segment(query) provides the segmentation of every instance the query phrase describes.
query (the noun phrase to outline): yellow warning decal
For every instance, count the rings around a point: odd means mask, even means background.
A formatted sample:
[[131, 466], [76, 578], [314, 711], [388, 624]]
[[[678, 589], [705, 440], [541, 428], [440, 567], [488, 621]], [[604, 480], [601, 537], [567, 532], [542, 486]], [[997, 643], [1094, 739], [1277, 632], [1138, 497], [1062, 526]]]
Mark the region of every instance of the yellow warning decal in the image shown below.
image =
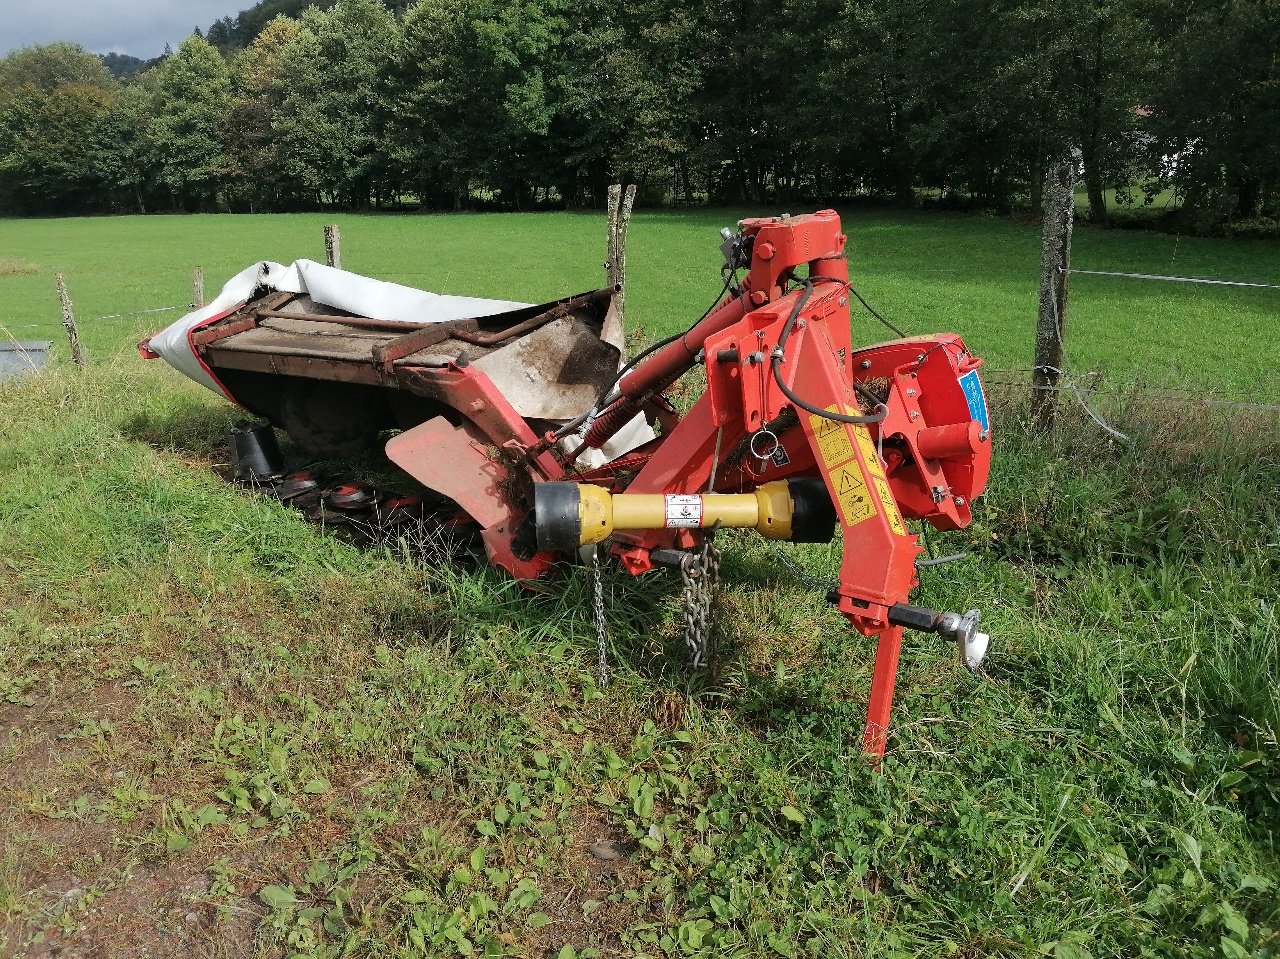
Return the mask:
[[[810, 423], [818, 443], [820, 453], [828, 469], [853, 457], [854, 452], [849, 440], [844, 424], [815, 414], [810, 414]], [[828, 407], [828, 412], [836, 412], [836, 407]]]
[[846, 464], [831, 471], [831, 480], [836, 492], [836, 499], [847, 525], [854, 526], [877, 515], [877, 509], [857, 461], [853, 460]]
[[889, 524], [896, 534], [903, 536], [908, 534], [902, 517], [892, 493], [888, 482], [881, 469], [878, 475], [873, 477], [873, 482], [884, 506], [885, 514]]
[[[810, 423], [818, 443], [819, 451], [828, 469], [842, 516], [847, 526], [854, 526], [877, 515], [878, 509], [868, 487], [862, 466], [854, 455], [854, 448], [849, 436], [851, 430], [868, 474], [884, 507], [887, 522], [897, 535], [906, 535], [907, 531], [881, 464], [876, 446], [866, 425], [844, 424], [811, 413]], [[844, 412], [843, 408], [832, 404], [826, 412]]]
[[856, 441], [866, 463], [869, 472], [874, 476], [885, 476], [880, 462], [879, 455], [874, 442], [871, 438], [870, 431], [866, 425], [856, 425], [851, 426]]
[[[877, 515], [878, 511], [849, 437], [847, 425], [815, 414], [810, 414], [810, 425], [817, 440], [819, 451], [829, 473], [837, 504], [846, 526], [854, 526]], [[827, 412], [843, 412], [839, 406], [827, 407]]]
[[866, 463], [868, 472], [884, 506], [886, 517], [892, 529], [899, 535], [907, 535], [907, 530], [888, 482], [875, 444], [871, 437], [869, 428], [862, 425], [851, 425], [855, 439]]

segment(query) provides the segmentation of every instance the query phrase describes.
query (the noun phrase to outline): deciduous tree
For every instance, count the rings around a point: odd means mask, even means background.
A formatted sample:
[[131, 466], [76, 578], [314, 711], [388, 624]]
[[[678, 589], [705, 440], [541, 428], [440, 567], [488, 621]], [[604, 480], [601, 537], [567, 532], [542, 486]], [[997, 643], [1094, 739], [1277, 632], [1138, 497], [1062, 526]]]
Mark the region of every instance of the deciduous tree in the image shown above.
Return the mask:
[[147, 141], [158, 170], [158, 181], [169, 193], [173, 208], [180, 210], [210, 209], [214, 206], [226, 167], [221, 135], [231, 98], [231, 73], [221, 54], [203, 39], [193, 36], [186, 39], [176, 52], [156, 68], [151, 86], [151, 121], [147, 130]]

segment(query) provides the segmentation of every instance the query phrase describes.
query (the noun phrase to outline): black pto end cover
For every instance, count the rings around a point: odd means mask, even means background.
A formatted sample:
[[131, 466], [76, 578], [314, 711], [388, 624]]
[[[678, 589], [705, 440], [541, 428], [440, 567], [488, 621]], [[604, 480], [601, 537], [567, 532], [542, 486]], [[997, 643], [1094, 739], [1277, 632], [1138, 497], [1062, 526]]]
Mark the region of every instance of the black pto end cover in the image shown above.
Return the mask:
[[534, 484], [534, 512], [537, 535], [537, 544], [539, 551], [569, 552], [578, 550], [581, 538], [580, 495], [578, 484], [570, 482], [549, 482]]
[[819, 476], [788, 479], [789, 492], [793, 503], [791, 542], [802, 543], [823, 543], [831, 541], [834, 535], [836, 520], [836, 512], [825, 483]]

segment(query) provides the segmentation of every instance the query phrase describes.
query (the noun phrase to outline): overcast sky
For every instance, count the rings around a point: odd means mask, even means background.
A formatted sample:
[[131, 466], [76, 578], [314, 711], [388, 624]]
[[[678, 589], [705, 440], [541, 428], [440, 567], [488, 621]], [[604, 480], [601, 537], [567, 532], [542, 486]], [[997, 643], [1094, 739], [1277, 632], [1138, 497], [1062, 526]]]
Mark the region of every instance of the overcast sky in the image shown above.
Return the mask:
[[0, 0], [0, 56], [16, 48], [61, 40], [77, 42], [95, 53], [120, 52], [146, 59], [159, 55], [167, 42], [175, 46], [197, 26], [204, 30], [214, 21], [252, 5], [253, 0]]

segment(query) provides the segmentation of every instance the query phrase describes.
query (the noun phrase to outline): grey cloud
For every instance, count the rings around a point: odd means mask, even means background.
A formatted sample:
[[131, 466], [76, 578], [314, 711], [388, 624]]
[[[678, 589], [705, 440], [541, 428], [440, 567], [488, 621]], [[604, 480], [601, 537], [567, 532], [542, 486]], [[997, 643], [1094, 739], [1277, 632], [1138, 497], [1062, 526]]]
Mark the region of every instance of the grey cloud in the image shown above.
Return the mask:
[[211, 22], [224, 16], [232, 16], [251, 5], [254, 0], [32, 0], [0, 0], [0, 55], [21, 47], [63, 40], [80, 43], [91, 51], [101, 53], [115, 51], [147, 59], [159, 55], [167, 42], [175, 46], [196, 27], [206, 29]]

